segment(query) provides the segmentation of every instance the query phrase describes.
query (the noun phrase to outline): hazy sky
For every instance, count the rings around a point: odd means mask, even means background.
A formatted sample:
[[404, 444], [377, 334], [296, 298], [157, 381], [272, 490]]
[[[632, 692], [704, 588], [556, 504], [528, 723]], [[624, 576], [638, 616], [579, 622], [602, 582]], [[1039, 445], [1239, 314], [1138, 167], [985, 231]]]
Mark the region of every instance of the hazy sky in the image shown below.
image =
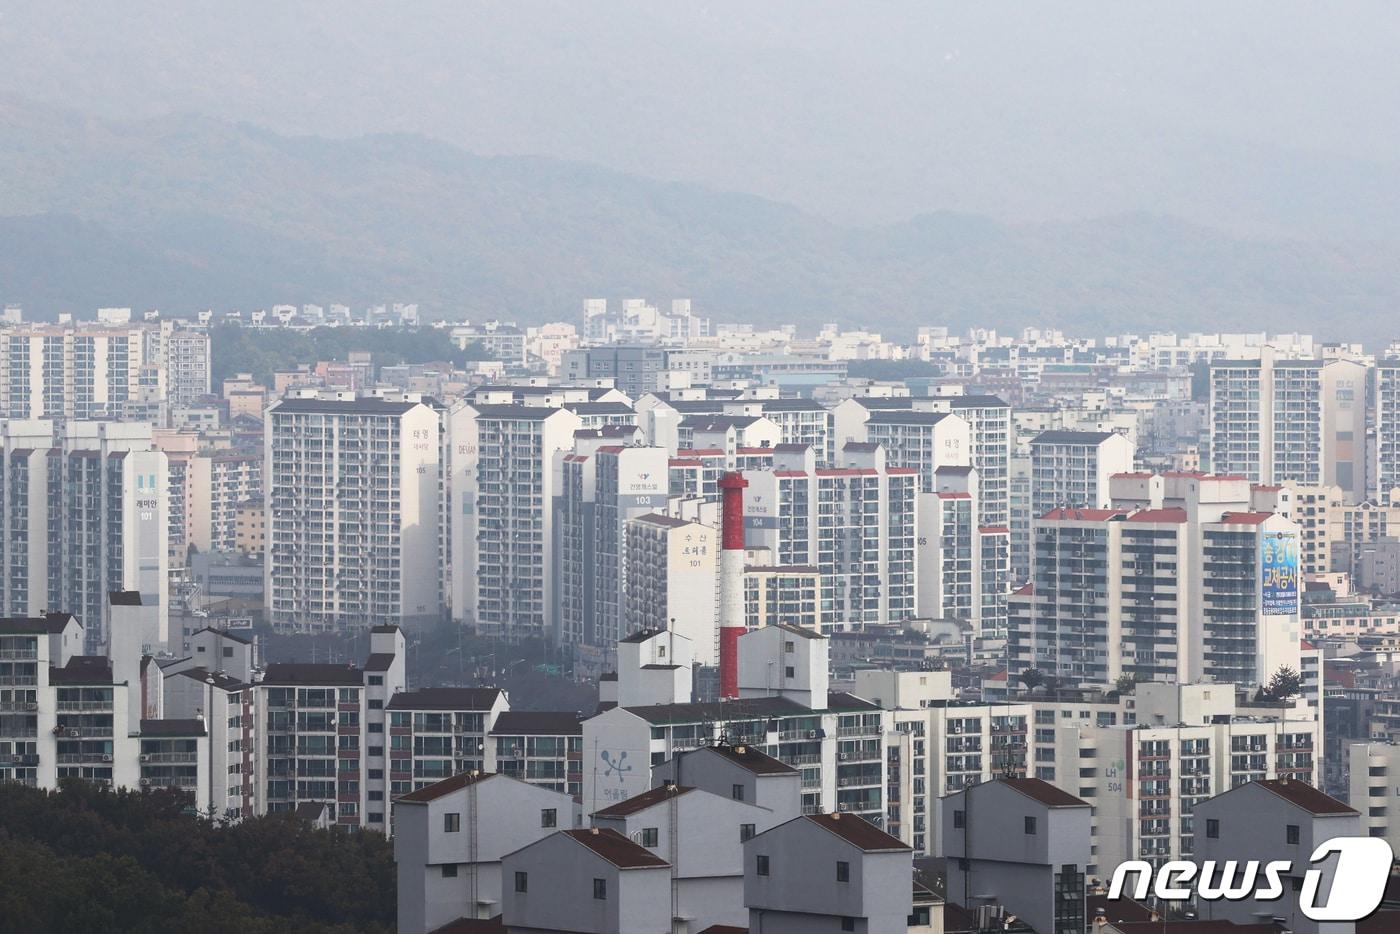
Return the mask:
[[53, 102], [93, 115], [128, 118], [189, 111], [291, 131], [340, 136], [396, 130], [428, 134], [482, 153], [529, 153], [581, 160], [658, 178], [690, 180], [787, 201], [839, 220], [892, 221], [933, 210], [958, 210], [1026, 221], [1148, 209], [1241, 229], [1336, 237], [1390, 237], [1400, 185], [1400, 3], [1360, 0], [1342, 5], [1291, 2], [903, 3], [463, 3], [294, 3], [0, 2], [0, 93]]

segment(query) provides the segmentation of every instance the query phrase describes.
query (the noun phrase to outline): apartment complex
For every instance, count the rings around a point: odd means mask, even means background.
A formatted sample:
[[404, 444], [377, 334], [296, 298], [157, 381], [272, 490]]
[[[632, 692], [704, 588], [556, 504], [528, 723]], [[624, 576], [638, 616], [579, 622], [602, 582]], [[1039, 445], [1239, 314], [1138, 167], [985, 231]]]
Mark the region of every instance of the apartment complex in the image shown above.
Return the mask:
[[815, 566], [821, 575], [820, 613], [823, 630], [889, 623], [915, 615], [916, 498], [918, 478], [914, 469], [886, 466], [883, 448], [873, 444], [847, 443], [842, 452], [843, 467], [818, 469], [812, 448], [776, 450], [772, 471], [744, 471], [749, 487], [744, 499], [746, 545], [766, 548], [782, 566]]
[[474, 581], [476, 626], [485, 633], [508, 638], [558, 638], [553, 607], [556, 570], [553, 560], [555, 536], [554, 500], [559, 494], [560, 474], [554, 468], [555, 453], [572, 449], [575, 431], [582, 426], [579, 416], [565, 409], [535, 406], [490, 404], [476, 406], [476, 483], [475, 502], [477, 567]]
[[168, 467], [166, 455], [153, 447], [150, 426], [140, 423], [70, 421], [60, 431], [48, 420], [11, 420], [0, 423], [0, 517], [5, 532], [0, 538], [0, 567], [4, 568], [5, 586], [0, 591], [0, 613], [33, 617], [52, 607], [63, 607], [83, 620], [89, 653], [98, 654], [106, 643], [110, 592], [139, 591], [146, 606], [156, 608], [159, 641], [164, 641], [168, 615]]
[[265, 439], [267, 560], [265, 575], [265, 595], [268, 618], [276, 628], [289, 631], [329, 631], [389, 624], [422, 623], [442, 618], [442, 581], [439, 569], [440, 415], [436, 409], [416, 396], [393, 399], [296, 390], [268, 408]]
[[[1258, 360], [1217, 361], [1210, 367], [1210, 411], [1209, 434], [1211, 465], [1216, 473], [1237, 474], [1265, 484], [1294, 483], [1305, 486], [1339, 486], [1349, 502], [1360, 502], [1374, 487], [1369, 473], [1366, 441], [1369, 366], [1351, 359], [1277, 359], [1272, 347], [1264, 347]], [[1384, 401], [1383, 379], [1377, 378], [1377, 405]]]
[[1070, 683], [1107, 684], [1126, 674], [1135, 678], [1189, 681], [1207, 678], [1229, 683], [1260, 684], [1285, 664], [1298, 671], [1301, 610], [1297, 525], [1281, 515], [1253, 510], [1251, 486], [1243, 479], [1200, 475], [1153, 476], [1127, 473], [1114, 479], [1114, 498], [1122, 508], [1054, 510], [1034, 523], [1033, 582], [1009, 600], [1010, 654], [1013, 671], [1032, 666]]

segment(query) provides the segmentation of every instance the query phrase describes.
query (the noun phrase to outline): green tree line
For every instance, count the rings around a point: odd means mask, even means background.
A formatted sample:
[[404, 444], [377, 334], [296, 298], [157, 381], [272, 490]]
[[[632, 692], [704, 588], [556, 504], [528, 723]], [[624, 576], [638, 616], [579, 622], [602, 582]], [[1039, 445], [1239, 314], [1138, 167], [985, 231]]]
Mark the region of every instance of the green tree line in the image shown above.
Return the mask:
[[73, 780], [52, 793], [11, 783], [0, 787], [0, 931], [51, 932], [224, 932], [342, 934], [393, 931], [395, 918], [395, 874], [391, 844], [379, 834], [320, 831], [288, 815], [273, 815], [226, 826], [192, 815], [188, 799], [176, 791], [112, 792]]
[[351, 351], [371, 352], [376, 366], [449, 361], [460, 367], [470, 360], [488, 359], [489, 355], [476, 343], [459, 350], [451, 340], [448, 330], [428, 327], [406, 328], [322, 327], [303, 332], [280, 328], [254, 328], [231, 324], [211, 326], [212, 377], [216, 392], [224, 379], [239, 373], [251, 373], [256, 380], [270, 385], [273, 372], [323, 360], [346, 360]]

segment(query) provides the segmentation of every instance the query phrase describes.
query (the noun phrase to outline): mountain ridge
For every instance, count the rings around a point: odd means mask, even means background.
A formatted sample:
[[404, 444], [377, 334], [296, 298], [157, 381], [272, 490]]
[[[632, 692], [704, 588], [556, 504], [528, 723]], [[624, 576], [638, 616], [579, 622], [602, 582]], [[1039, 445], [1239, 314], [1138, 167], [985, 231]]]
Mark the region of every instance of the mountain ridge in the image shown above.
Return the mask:
[[1035, 323], [1095, 334], [1148, 329], [1314, 330], [1336, 338], [1390, 339], [1382, 317], [1400, 305], [1400, 266], [1386, 246], [1243, 237], [1171, 217], [1135, 211], [1088, 220], [1016, 224], [952, 211], [927, 212], [881, 227], [846, 227], [783, 202], [540, 156], [477, 156], [451, 144], [401, 132], [347, 139], [288, 135], [187, 113], [122, 124], [8, 98], [0, 100], [8, 131], [0, 141], [0, 183], [11, 195], [0, 209], [0, 301], [22, 304], [35, 318], [118, 303], [183, 312], [205, 307], [252, 307], [274, 303], [418, 301], [430, 315], [510, 318], [527, 324], [572, 317], [584, 297], [596, 295], [692, 296], [701, 312], [726, 321], [864, 324], [906, 338], [920, 325], [1019, 327]]

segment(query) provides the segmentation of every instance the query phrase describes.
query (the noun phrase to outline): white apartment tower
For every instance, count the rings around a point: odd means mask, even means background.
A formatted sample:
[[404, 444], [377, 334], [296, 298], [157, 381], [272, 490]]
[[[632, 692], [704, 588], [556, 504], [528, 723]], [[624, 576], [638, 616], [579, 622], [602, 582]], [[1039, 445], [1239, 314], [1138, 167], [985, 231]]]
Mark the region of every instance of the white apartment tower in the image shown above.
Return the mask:
[[1009, 654], [1013, 671], [1034, 667], [1070, 683], [1108, 685], [1124, 674], [1140, 679], [1186, 682], [1205, 680], [1252, 685], [1263, 683], [1282, 665], [1300, 669], [1301, 631], [1297, 525], [1281, 515], [1251, 510], [1250, 483], [1238, 477], [1127, 474], [1115, 479], [1117, 508], [1054, 510], [1034, 522], [1032, 586], [1013, 597]]
[[[666, 505], [668, 485], [668, 451], [660, 447], [594, 443], [593, 437], [579, 438], [572, 454], [559, 454], [561, 478], [560, 496], [557, 503], [559, 638], [565, 642], [609, 650], [629, 631], [624, 627], [625, 592], [629, 565], [627, 523]], [[646, 626], [664, 625], [664, 621], [652, 621]]]
[[143, 398], [141, 383], [144, 360], [144, 331], [135, 327], [109, 327], [93, 323], [54, 325], [23, 325], [0, 329], [0, 415], [14, 419], [97, 419], [126, 417], [130, 406]]
[[484, 632], [511, 638], [557, 638], [556, 617], [553, 611], [555, 527], [553, 503], [560, 490], [560, 472], [555, 465], [555, 452], [571, 450], [581, 419], [566, 409], [517, 405], [481, 405], [476, 407], [477, 466], [475, 511], [477, 522], [476, 626]]
[[31, 617], [57, 607], [84, 620], [88, 650], [95, 654], [104, 647], [110, 615], [108, 596], [113, 591], [139, 591], [146, 606], [156, 608], [159, 637], [163, 640], [168, 618], [168, 568], [167, 465], [165, 453], [153, 448], [149, 424], [70, 421], [58, 435], [49, 420], [0, 421], [0, 513], [5, 529], [0, 541], [0, 566], [4, 567], [5, 585], [0, 591], [0, 614]]
[[268, 618], [278, 629], [318, 631], [439, 620], [443, 603], [438, 559], [440, 414], [413, 394], [394, 399], [299, 390], [269, 407], [266, 418], [266, 487], [265, 508], [268, 557], [264, 576]]
[[772, 471], [744, 471], [749, 486], [744, 499], [746, 546], [767, 548], [780, 566], [816, 566], [821, 576], [820, 612], [823, 631], [899, 621], [915, 615], [915, 563], [917, 472], [912, 468], [886, 467], [883, 447], [876, 444], [850, 442], [842, 450], [843, 467], [817, 469], [815, 452], [808, 448], [776, 452]]
[[719, 534], [712, 526], [655, 513], [633, 518], [625, 524], [628, 559], [625, 570], [623, 630], [627, 634], [658, 628], [667, 628], [690, 639], [695, 663], [712, 667], [718, 663], [717, 603]]
[[1113, 432], [1091, 432], [1052, 430], [1040, 433], [1030, 443], [1031, 469], [1031, 497], [1032, 519], [1057, 508], [1102, 508], [1109, 505], [1109, 480], [1114, 474], [1132, 471], [1135, 447], [1126, 436]]
[[[1237, 474], [1265, 484], [1293, 483], [1304, 486], [1341, 486], [1349, 502], [1359, 502], [1375, 489], [1368, 478], [1366, 433], [1369, 365], [1350, 359], [1277, 359], [1272, 348], [1263, 347], [1259, 359], [1220, 361], [1210, 368], [1210, 452], [1212, 469], [1218, 474]], [[1378, 403], [1383, 401], [1382, 381], [1378, 372]], [[1379, 426], [1385, 424], [1378, 408]]]

